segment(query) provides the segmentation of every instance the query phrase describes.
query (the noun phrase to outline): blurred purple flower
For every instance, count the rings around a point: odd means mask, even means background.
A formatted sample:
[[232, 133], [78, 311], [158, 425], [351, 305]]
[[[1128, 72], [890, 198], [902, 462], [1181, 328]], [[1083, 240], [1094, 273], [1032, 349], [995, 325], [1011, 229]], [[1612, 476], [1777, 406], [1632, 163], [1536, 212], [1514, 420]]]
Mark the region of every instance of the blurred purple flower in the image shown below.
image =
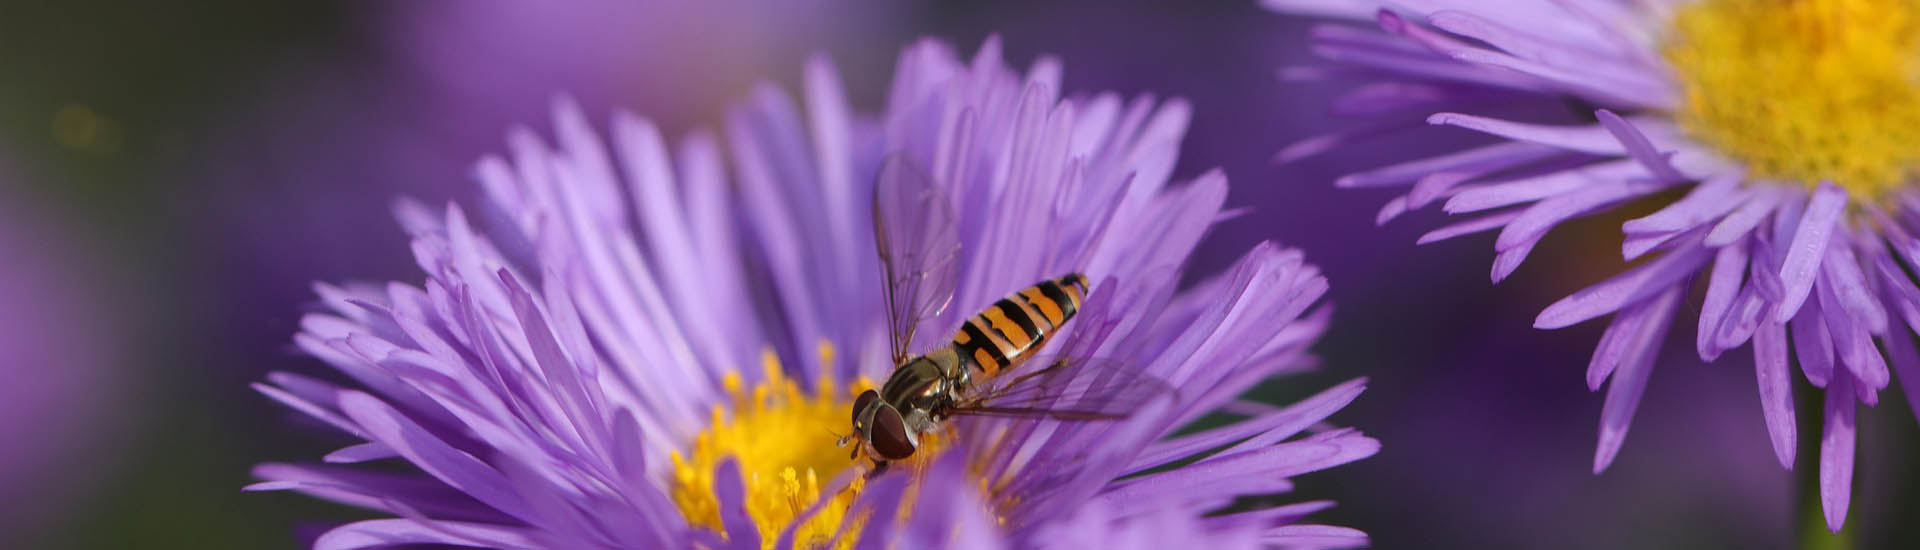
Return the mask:
[[[1177, 291], [1180, 268], [1222, 210], [1228, 185], [1217, 171], [1176, 187], [1169, 181], [1188, 116], [1186, 104], [1106, 95], [1060, 99], [1060, 63], [1042, 59], [1023, 76], [1001, 62], [999, 44], [990, 40], [968, 64], [939, 42], [921, 42], [901, 55], [884, 114], [874, 120], [851, 110], [833, 65], [817, 57], [806, 67], [802, 102], [766, 86], [730, 113], [723, 138], [697, 131], [670, 148], [652, 122], [620, 113], [605, 144], [576, 105], [557, 106], [555, 145], [523, 129], [510, 133], [510, 159], [487, 157], [474, 170], [488, 201], [478, 215], [404, 202], [396, 210], [428, 279], [424, 285], [317, 286], [329, 311], [305, 318], [295, 343], [355, 381], [347, 385], [278, 372], [257, 389], [354, 437], [321, 465], [264, 464], [254, 489], [290, 489], [399, 516], [346, 524], [319, 538], [316, 548], [339, 549], [430, 543], [506, 548], [760, 547], [900, 541], [901, 547], [1066, 546], [1131, 533], [1171, 540], [1191, 534], [1247, 546], [1350, 547], [1367, 543], [1358, 530], [1297, 523], [1328, 501], [1223, 513], [1241, 497], [1286, 492], [1289, 477], [1371, 456], [1379, 444], [1355, 431], [1319, 427], [1364, 389], [1357, 379], [1285, 408], [1234, 399], [1268, 376], [1311, 368], [1306, 349], [1326, 327], [1325, 278], [1297, 252], [1262, 243], [1222, 274]], [[1122, 421], [1078, 424], [1011, 419], [954, 421], [954, 438], [898, 471], [866, 481], [829, 432], [844, 429], [854, 392], [891, 371], [868, 199], [888, 154], [928, 168], [956, 209], [962, 254], [954, 305], [924, 325], [949, 327], [1013, 289], [1077, 269], [1095, 281], [1087, 304], [1058, 340], [1087, 356], [1124, 358], [1177, 390]], [[1210, 411], [1245, 417], [1217, 428], [1167, 437]], [[346, 464], [400, 457], [419, 472], [378, 472]], [[942, 332], [926, 329], [920, 350]]]
[[[439, 201], [462, 192], [464, 168], [498, 141], [499, 128], [544, 117], [548, 101], [563, 89], [590, 107], [622, 105], [653, 114], [652, 121], [673, 133], [716, 118], [740, 92], [767, 75], [785, 75], [813, 50], [847, 51], [859, 67], [886, 67], [905, 36], [847, 32], [857, 28], [897, 29], [912, 9], [900, 3], [833, 2], [769, 6], [732, 3], [587, 1], [533, 3], [435, 2], [385, 6], [356, 14], [348, 36], [368, 39], [308, 49], [262, 74], [262, 89], [236, 95], [199, 162], [213, 187], [206, 195], [221, 202], [200, 225], [202, 254], [223, 259], [201, 279], [233, 309], [253, 312], [220, 317], [237, 321], [222, 330], [241, 342], [268, 342], [292, 329], [296, 308], [307, 305], [307, 281], [350, 276], [393, 277], [405, 272], [403, 237], [384, 210], [363, 207], [401, 194]], [[238, 345], [225, 353], [243, 355], [217, 364], [251, 367], [283, 355], [277, 347]], [[369, 243], [392, 247], [370, 255]], [[255, 378], [259, 371], [226, 373]]]
[[0, 547], [9, 541], [24, 545], [107, 476], [98, 475], [112, 465], [114, 443], [120, 441], [119, 413], [128, 411], [127, 373], [117, 372], [115, 363], [127, 337], [115, 315], [138, 315], [138, 304], [113, 300], [117, 287], [99, 264], [84, 232], [60, 223], [4, 163], [0, 161], [0, 258], [7, 259], [0, 275], [0, 376], [5, 382], [0, 384], [0, 484], [10, 496], [0, 503]]
[[[1706, 282], [1697, 328], [1697, 353], [1707, 361], [1752, 340], [1762, 409], [1778, 460], [1791, 469], [1797, 447], [1789, 355], [1796, 355], [1806, 379], [1826, 393], [1818, 479], [1828, 526], [1837, 532], [1844, 523], [1852, 480], [1856, 402], [1872, 406], [1897, 372], [1916, 415], [1920, 415], [1920, 360], [1909, 332], [1888, 319], [1892, 313], [1920, 332], [1920, 289], [1910, 271], [1920, 265], [1920, 194], [1913, 186], [1920, 171], [1920, 84], [1911, 73], [1912, 56], [1920, 50], [1920, 9], [1910, 2], [1872, 0], [1777, 2], [1734, 0], [1628, 5], [1603, 0], [1469, 2], [1440, 0], [1390, 3], [1409, 11], [1382, 10], [1382, 2], [1347, 0], [1264, 0], [1276, 11], [1374, 19], [1384, 33], [1331, 24], [1314, 29], [1312, 48], [1339, 66], [1291, 69], [1297, 77], [1355, 76], [1366, 82], [1334, 102], [1336, 111], [1375, 119], [1289, 148], [1281, 157], [1296, 158], [1355, 141], [1429, 125], [1458, 127], [1500, 138], [1492, 144], [1398, 163], [1340, 177], [1340, 188], [1407, 187], [1379, 212], [1379, 223], [1438, 202], [1448, 214], [1476, 214], [1421, 236], [1421, 244], [1497, 229], [1492, 280], [1505, 279], [1556, 224], [1644, 199], [1662, 204], [1656, 212], [1625, 222], [1621, 253], [1628, 261], [1664, 251], [1621, 274], [1550, 305], [1536, 318], [1536, 328], [1559, 328], [1613, 314], [1588, 367], [1587, 383], [1595, 391], [1611, 376], [1593, 470], [1605, 470], [1620, 447], [1670, 323], [1693, 279]], [[1595, 117], [1584, 124], [1539, 123], [1513, 113], [1544, 104], [1575, 104]]]

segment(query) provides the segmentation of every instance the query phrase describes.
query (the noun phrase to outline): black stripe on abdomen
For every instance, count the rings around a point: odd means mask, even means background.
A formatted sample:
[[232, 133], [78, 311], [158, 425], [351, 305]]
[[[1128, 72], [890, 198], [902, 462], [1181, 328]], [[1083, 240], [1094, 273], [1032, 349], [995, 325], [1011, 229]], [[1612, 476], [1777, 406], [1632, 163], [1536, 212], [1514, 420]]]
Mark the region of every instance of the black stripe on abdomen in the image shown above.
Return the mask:
[[1062, 311], [1062, 324], [1071, 319], [1077, 311], [1078, 302], [1074, 300], [1063, 290], [1058, 282], [1050, 280], [1036, 285], [1044, 296], [1053, 302]]

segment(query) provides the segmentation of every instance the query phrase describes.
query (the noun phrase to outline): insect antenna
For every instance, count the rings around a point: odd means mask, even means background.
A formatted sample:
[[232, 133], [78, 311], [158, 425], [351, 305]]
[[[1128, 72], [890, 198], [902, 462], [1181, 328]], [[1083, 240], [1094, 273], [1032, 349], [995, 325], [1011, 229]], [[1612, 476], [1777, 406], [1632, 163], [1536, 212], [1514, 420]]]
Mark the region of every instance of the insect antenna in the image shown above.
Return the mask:
[[822, 429], [835, 438], [837, 442], [836, 445], [842, 447], [847, 446], [851, 441], [853, 437], [851, 434], [842, 434], [829, 428], [823, 428]]

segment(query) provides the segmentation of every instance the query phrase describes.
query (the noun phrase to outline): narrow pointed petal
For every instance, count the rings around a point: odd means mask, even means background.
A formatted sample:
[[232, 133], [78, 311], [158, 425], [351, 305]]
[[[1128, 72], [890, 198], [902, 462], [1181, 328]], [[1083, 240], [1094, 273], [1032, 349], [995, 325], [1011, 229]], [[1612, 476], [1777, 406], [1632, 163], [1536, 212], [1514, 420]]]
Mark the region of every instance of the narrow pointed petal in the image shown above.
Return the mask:
[[1621, 229], [1630, 234], [1643, 234], [1682, 231], [1689, 230], [1703, 224], [1720, 220], [1742, 205], [1748, 192], [1741, 189], [1737, 179], [1722, 176], [1696, 186], [1684, 197], [1651, 214], [1625, 222]]
[[1376, 215], [1375, 222], [1376, 226], [1383, 226], [1392, 220], [1404, 214], [1408, 211], [1408, 202], [1406, 196], [1400, 196], [1392, 199], [1385, 203]]
[[1793, 336], [1794, 350], [1805, 375], [1811, 383], [1817, 387], [1826, 387], [1832, 374], [1835, 357], [1834, 343], [1828, 331], [1828, 327], [1817, 303], [1809, 302], [1795, 317], [1789, 327]]
[[1731, 213], [1720, 219], [1709, 232], [1705, 242], [1709, 246], [1725, 246], [1745, 236], [1755, 229], [1769, 214], [1773, 214], [1777, 206], [1786, 199], [1787, 194], [1779, 192], [1763, 191], [1756, 192], [1741, 202]]
[[714, 473], [714, 491], [719, 500], [721, 522], [733, 547], [744, 549], [758, 548], [760, 544], [760, 533], [753, 520], [748, 514], [744, 484], [738, 461], [728, 457], [718, 464]]
[[1627, 154], [1641, 164], [1659, 180], [1672, 183], [1682, 182], [1690, 179], [1676, 170], [1669, 160], [1671, 153], [1659, 151], [1646, 135], [1626, 120], [1609, 110], [1601, 109], [1594, 113], [1602, 126], [1617, 139], [1626, 150]]
[[1691, 275], [1712, 256], [1708, 248], [1696, 246], [1689, 246], [1674, 250], [1657, 259], [1566, 297], [1545, 308], [1534, 321], [1535, 328], [1547, 329], [1562, 328], [1616, 311], [1629, 304], [1658, 294]]
[[1754, 346], [1756, 377], [1764, 418], [1775, 453], [1783, 468], [1792, 469], [1797, 445], [1797, 433], [1793, 403], [1791, 375], [1789, 371], [1786, 328], [1783, 323], [1769, 321], [1762, 324], [1754, 337]]
[[1589, 391], [1597, 391], [1620, 363], [1640, 343], [1639, 336], [1642, 330], [1652, 319], [1654, 301], [1644, 301], [1628, 307], [1615, 316], [1602, 336], [1590, 361], [1586, 377]]
[[1855, 418], [1854, 379], [1845, 371], [1836, 371], [1826, 393], [1825, 409], [1819, 470], [1820, 496], [1828, 527], [1832, 532], [1839, 533], [1847, 515], [1851, 493], [1854, 462], [1856, 429]]
[[1625, 154], [1625, 148], [1602, 126], [1558, 126], [1521, 123], [1461, 113], [1439, 113], [1428, 117], [1428, 124], [1457, 126], [1519, 141], [1541, 144], [1578, 152], [1607, 155]]
[[1729, 312], [1740, 289], [1743, 277], [1748, 268], [1748, 257], [1746, 243], [1742, 241], [1726, 247], [1722, 247], [1716, 251], [1713, 267], [1708, 278], [1708, 287], [1702, 305], [1697, 327], [1696, 342], [1697, 352], [1702, 359], [1710, 361], [1719, 356], [1725, 348], [1716, 345], [1714, 335]]
[[1481, 232], [1501, 227], [1518, 217], [1523, 211], [1518, 209], [1504, 212], [1484, 215], [1438, 228], [1423, 234], [1415, 243], [1422, 245], [1432, 243]]
[[1644, 325], [1631, 347], [1636, 352], [1623, 362], [1610, 383], [1601, 416], [1599, 442], [1596, 449], [1593, 470], [1596, 474], [1606, 470], [1619, 451], [1658, 355], [1660, 346], [1684, 287], [1675, 286], [1660, 295], [1650, 308], [1651, 322]]
[[1826, 181], [1813, 194], [1790, 243], [1784, 263], [1779, 272], [1787, 293], [1773, 314], [1775, 321], [1784, 322], [1792, 320], [1811, 292], [1823, 258], [1827, 257], [1827, 244], [1846, 204], [1847, 196], [1843, 189]]

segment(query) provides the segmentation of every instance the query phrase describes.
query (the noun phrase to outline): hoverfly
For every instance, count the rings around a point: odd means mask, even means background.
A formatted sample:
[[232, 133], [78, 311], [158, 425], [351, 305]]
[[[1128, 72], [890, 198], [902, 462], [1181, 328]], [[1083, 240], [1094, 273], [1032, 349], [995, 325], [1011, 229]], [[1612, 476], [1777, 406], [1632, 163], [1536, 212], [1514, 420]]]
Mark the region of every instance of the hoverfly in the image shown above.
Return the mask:
[[873, 217], [876, 247], [883, 268], [894, 371], [878, 391], [868, 390], [857, 397], [852, 409], [853, 434], [841, 438], [842, 446], [856, 439], [855, 457], [864, 451], [882, 470], [888, 462], [911, 457], [920, 444], [920, 435], [936, 429], [941, 421], [956, 415], [1020, 416], [1072, 421], [1121, 419], [1148, 399], [1171, 391], [1165, 384], [1144, 375], [1116, 370], [1088, 374], [1092, 361], [1064, 358], [1047, 359], [1043, 368], [1007, 375], [1036, 356], [1081, 309], [1090, 289], [1088, 278], [1073, 272], [1019, 289], [968, 318], [945, 344], [916, 355], [909, 351], [919, 321], [940, 315], [955, 292], [960, 244], [946, 192], [898, 154], [885, 161], [874, 190]]

